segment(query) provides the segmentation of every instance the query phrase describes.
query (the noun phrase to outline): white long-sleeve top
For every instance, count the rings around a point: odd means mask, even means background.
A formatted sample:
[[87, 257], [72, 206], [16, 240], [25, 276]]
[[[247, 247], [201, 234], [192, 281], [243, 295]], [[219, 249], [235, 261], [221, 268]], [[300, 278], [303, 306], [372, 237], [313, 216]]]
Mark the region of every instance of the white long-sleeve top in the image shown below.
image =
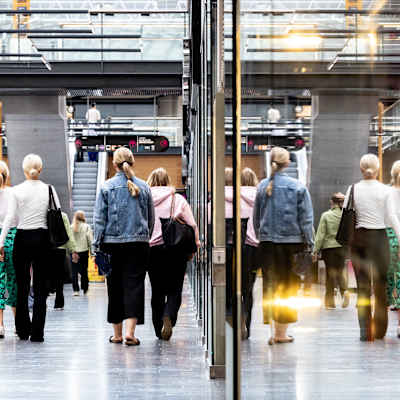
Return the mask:
[[[356, 228], [377, 229], [386, 229], [386, 216], [388, 212], [386, 209], [387, 206], [386, 199], [391, 188], [375, 180], [362, 180], [354, 185], [354, 202], [356, 213]], [[344, 206], [345, 208], [348, 202], [351, 186], [347, 190]]]
[[[4, 245], [5, 238], [9, 230], [12, 226], [13, 221], [18, 220], [17, 229], [32, 230], [42, 228], [47, 230], [47, 214], [49, 203], [49, 186], [40, 180], [27, 180], [22, 183], [14, 187], [10, 191], [7, 214], [5, 219], [0, 237], [0, 248]], [[53, 192], [57, 208], [61, 206], [57, 194], [53, 186]]]
[[[10, 199], [11, 195], [12, 197], [11, 188], [6, 188], [0, 190], [0, 226], [2, 229], [4, 221], [7, 215], [8, 207]], [[17, 226], [17, 221], [18, 223], [17, 216], [15, 219], [10, 222], [10, 227], [12, 228]]]
[[399, 241], [400, 241], [400, 188], [391, 187], [388, 195], [386, 199], [386, 211], [387, 213], [386, 218], [386, 222], [387, 226], [393, 228]]

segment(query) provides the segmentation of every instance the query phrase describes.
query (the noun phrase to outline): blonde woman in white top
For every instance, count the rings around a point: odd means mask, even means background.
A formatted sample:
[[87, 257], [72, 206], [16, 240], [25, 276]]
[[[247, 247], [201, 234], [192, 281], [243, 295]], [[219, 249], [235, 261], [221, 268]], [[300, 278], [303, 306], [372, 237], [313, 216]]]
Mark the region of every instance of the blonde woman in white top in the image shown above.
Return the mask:
[[[356, 212], [356, 228], [355, 237], [351, 247], [351, 259], [356, 274], [358, 298], [357, 305], [361, 341], [371, 341], [375, 339], [383, 339], [386, 333], [388, 323], [386, 285], [389, 260], [389, 250], [385, 219], [387, 203], [387, 197], [390, 189], [377, 180], [379, 169], [379, 160], [374, 154], [368, 154], [361, 157], [360, 166], [363, 179], [354, 185], [354, 204]], [[371, 300], [372, 291], [374, 293], [375, 301], [374, 313], [372, 313]], [[346, 194], [345, 208], [348, 202], [351, 187]]]
[[[14, 260], [18, 290], [17, 295], [16, 326], [17, 334], [21, 340], [30, 340], [34, 342], [44, 342], [44, 329], [46, 314], [46, 301], [48, 293], [48, 285], [51, 251], [47, 223], [47, 214], [49, 202], [49, 185], [39, 180], [43, 165], [41, 158], [34, 154], [28, 154], [23, 161], [23, 168], [26, 180], [13, 188], [8, 207], [7, 214], [0, 237], [0, 258], [4, 260], [4, 245], [7, 233], [17, 217], [18, 221], [17, 230], [15, 239]], [[31, 278], [30, 273], [31, 265], [33, 272], [33, 280], [34, 300], [32, 322], [30, 318], [28, 307], [28, 299]], [[56, 191], [52, 188], [57, 206], [60, 206]]]
[[390, 306], [394, 307], [397, 311], [398, 315], [398, 323], [397, 334], [400, 339], [400, 245], [399, 247], [400, 239], [400, 160], [394, 163], [391, 170], [392, 186], [387, 199], [387, 224], [389, 228], [387, 231], [390, 247], [390, 262], [388, 272], [387, 292]]
[[89, 256], [93, 239], [93, 234], [91, 228], [86, 222], [85, 213], [79, 210], [75, 212], [71, 227], [74, 240], [76, 244], [76, 251], [79, 257], [78, 261], [72, 263], [72, 281], [74, 296], [79, 296], [80, 290], [78, 280], [78, 274], [81, 274], [81, 287], [85, 295], [89, 289], [88, 270], [88, 264]]

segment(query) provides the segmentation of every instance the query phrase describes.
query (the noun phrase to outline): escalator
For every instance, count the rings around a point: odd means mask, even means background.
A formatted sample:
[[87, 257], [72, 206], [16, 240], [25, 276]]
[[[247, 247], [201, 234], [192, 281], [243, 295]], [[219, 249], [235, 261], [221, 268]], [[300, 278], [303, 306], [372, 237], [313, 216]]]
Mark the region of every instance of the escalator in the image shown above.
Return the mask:
[[88, 162], [86, 154], [83, 162], [79, 162], [75, 161], [74, 165], [73, 184], [72, 194], [73, 202], [73, 211], [81, 210], [85, 212], [87, 223], [93, 227], [93, 214], [96, 198], [98, 170], [98, 162]]

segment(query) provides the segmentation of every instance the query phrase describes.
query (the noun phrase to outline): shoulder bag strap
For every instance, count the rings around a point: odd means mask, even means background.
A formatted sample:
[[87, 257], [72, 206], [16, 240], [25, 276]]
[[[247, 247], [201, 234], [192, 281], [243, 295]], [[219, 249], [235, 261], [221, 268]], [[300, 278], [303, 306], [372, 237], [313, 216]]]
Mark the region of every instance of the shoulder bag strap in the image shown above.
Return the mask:
[[170, 215], [170, 219], [174, 219], [175, 202], [175, 194], [174, 192], [171, 203]]
[[356, 208], [354, 206], [354, 183], [351, 187], [351, 188], [349, 196], [349, 200], [346, 208], [348, 209], [352, 209]]
[[48, 185], [49, 189], [49, 209], [57, 209], [55, 202], [55, 201], [51, 185]]

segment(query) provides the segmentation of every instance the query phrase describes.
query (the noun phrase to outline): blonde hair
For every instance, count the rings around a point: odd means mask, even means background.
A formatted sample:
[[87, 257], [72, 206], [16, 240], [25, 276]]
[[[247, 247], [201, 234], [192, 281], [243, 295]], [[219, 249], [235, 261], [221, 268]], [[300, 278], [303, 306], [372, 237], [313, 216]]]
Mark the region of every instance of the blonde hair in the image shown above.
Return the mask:
[[78, 232], [80, 224], [81, 223], [86, 223], [86, 219], [84, 211], [80, 210], [76, 211], [73, 218], [72, 227], [74, 232]]
[[244, 186], [257, 186], [258, 184], [258, 179], [254, 171], [250, 168], [245, 168], [242, 170], [241, 177], [241, 185]]
[[127, 147], [121, 147], [115, 151], [113, 157], [113, 163], [117, 166], [119, 170], [123, 171], [127, 179], [127, 186], [130, 193], [132, 197], [136, 197], [139, 195], [140, 191], [139, 187], [132, 181], [135, 176], [133, 169], [134, 162], [134, 158], [132, 152]]
[[273, 187], [273, 182], [275, 173], [280, 171], [287, 167], [290, 162], [290, 153], [286, 149], [279, 147], [274, 147], [271, 151], [270, 157], [271, 169], [271, 174], [269, 183], [266, 189], [266, 192], [269, 197], [272, 195]]
[[22, 164], [23, 170], [25, 174], [29, 175], [31, 179], [37, 179], [39, 176], [43, 166], [43, 164], [42, 160], [40, 156], [35, 154], [29, 154], [25, 156], [25, 157]]
[[225, 186], [232, 186], [233, 184], [233, 168], [229, 167], [226, 167], [225, 170]]
[[400, 186], [400, 160], [399, 160], [395, 162], [394, 162], [391, 170], [392, 184], [396, 186]]
[[0, 188], [4, 188], [7, 182], [9, 175], [9, 169], [7, 165], [4, 161], [0, 161]]
[[379, 170], [379, 160], [377, 156], [373, 154], [367, 154], [363, 156], [362, 157], [360, 161], [360, 168], [364, 178], [371, 179], [375, 177]]
[[152, 171], [148, 178], [147, 183], [150, 187], [159, 186], [171, 186], [171, 183], [170, 178], [167, 172], [164, 168], [160, 167]]

